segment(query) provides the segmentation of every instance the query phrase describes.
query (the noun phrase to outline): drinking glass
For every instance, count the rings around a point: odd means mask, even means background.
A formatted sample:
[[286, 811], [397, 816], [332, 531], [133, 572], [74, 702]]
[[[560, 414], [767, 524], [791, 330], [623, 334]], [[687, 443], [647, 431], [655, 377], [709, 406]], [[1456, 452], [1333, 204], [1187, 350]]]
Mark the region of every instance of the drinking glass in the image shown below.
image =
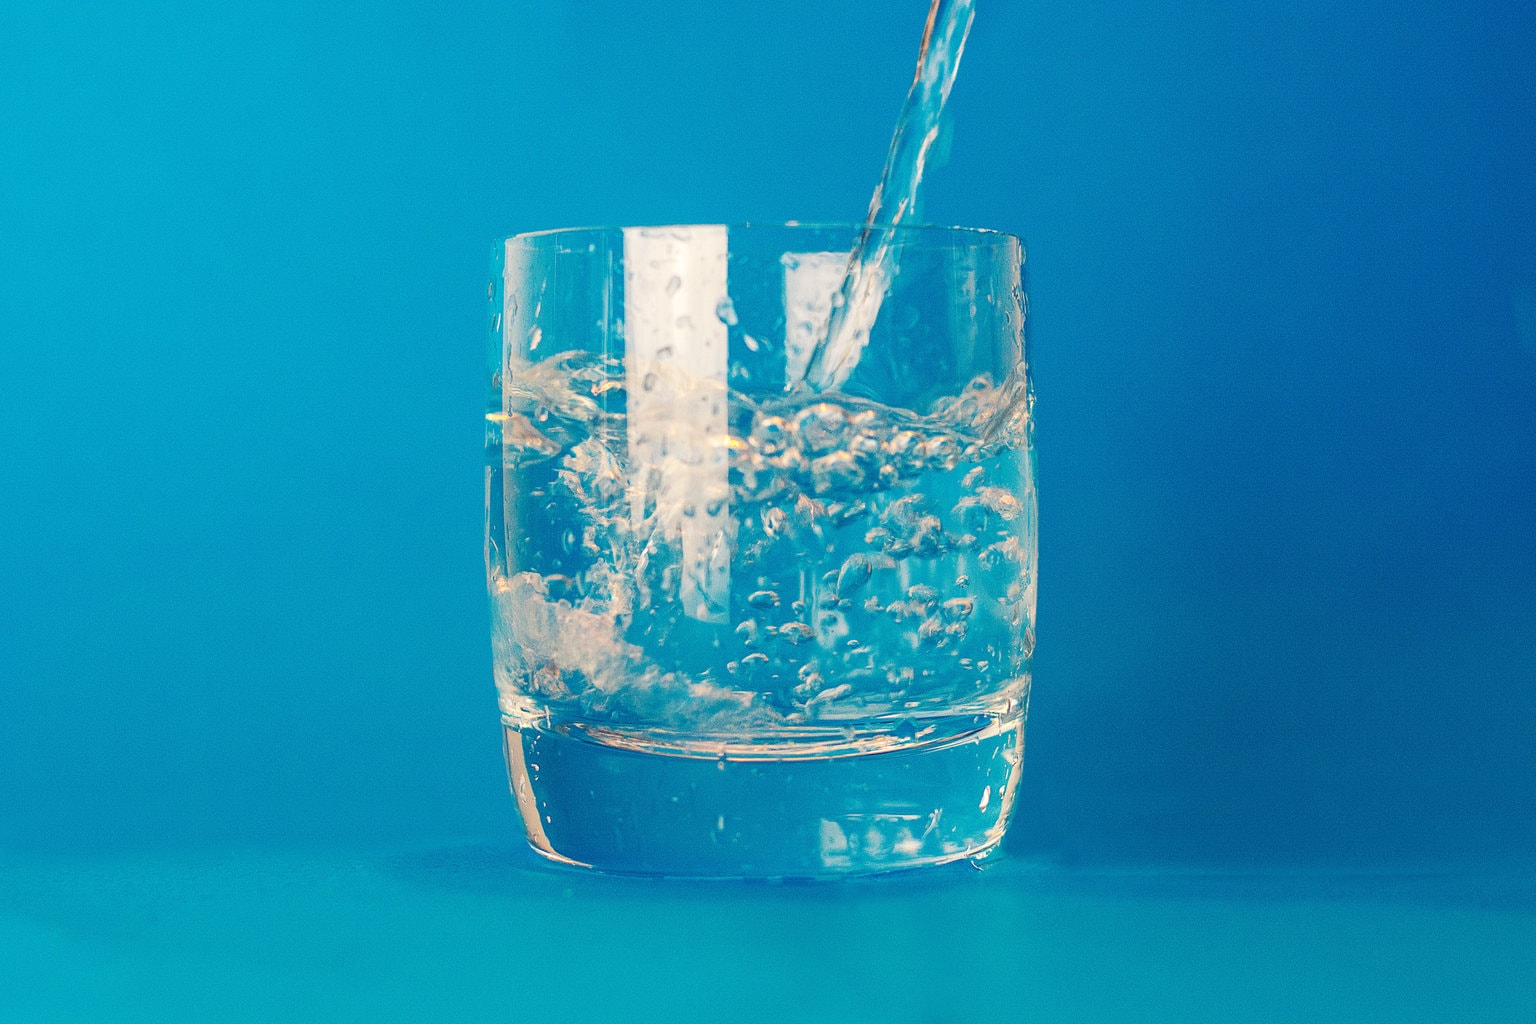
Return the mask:
[[[882, 871], [984, 855], [1000, 842], [1019, 790], [1036, 606], [1036, 501], [1022, 244], [1008, 233], [962, 228], [747, 224], [556, 230], [506, 238], [493, 253], [487, 418], [486, 548], [494, 669], [511, 787], [530, 845], [549, 859], [613, 872], [702, 877], [819, 877]], [[884, 256], [876, 301], [827, 334], [850, 271], [877, 243]]]

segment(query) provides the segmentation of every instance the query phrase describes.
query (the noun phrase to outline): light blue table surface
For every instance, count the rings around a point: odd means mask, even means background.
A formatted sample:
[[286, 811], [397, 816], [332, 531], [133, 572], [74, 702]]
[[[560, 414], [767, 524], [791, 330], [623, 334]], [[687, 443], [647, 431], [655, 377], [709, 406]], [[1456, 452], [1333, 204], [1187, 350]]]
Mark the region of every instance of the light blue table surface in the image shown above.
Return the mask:
[[693, 883], [612, 878], [544, 866], [511, 845], [468, 844], [419, 849], [273, 853], [232, 850], [73, 861], [7, 859], [0, 867], [0, 1019], [12, 1022], [214, 1020], [822, 1021], [933, 1024], [955, 1021], [1347, 1021], [1528, 1023], [1536, 1019], [1536, 881], [1528, 870], [1406, 873], [1088, 869], [1009, 859], [843, 883], [806, 885]]

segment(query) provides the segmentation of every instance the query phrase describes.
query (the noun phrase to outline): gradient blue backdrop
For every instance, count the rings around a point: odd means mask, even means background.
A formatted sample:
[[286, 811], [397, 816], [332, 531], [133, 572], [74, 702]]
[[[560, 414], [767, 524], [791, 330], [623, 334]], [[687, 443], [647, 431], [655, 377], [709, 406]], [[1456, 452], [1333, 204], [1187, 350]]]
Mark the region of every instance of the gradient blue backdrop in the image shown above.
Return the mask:
[[[487, 260], [495, 234], [569, 224], [858, 218], [908, 80], [926, 3], [803, 0], [754, 5], [709, 2], [149, 3], [5, 3], [0, 22], [0, 849], [65, 853], [174, 847], [423, 844], [513, 836], [517, 827], [501, 773], [482, 591], [480, 405]], [[932, 176], [928, 220], [1000, 227], [1028, 237], [1040, 424], [1042, 579], [1035, 703], [1015, 852], [1080, 860], [1462, 862], [1536, 856], [1536, 69], [1536, 7], [1503, 3], [982, 3], [954, 97], [952, 158]]]

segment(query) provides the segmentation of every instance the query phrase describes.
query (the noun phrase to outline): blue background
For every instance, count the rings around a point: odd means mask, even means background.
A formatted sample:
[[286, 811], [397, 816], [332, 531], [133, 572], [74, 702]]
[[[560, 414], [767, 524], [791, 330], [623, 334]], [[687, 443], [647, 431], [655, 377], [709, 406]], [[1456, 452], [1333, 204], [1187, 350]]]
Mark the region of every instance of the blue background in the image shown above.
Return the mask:
[[[496, 234], [571, 224], [858, 218], [862, 214], [907, 84], [926, 3], [831, 2], [150, 3], [5, 3], [0, 16], [0, 851], [38, 855], [510, 841], [518, 828], [500, 764], [482, 583], [480, 425], [486, 264]], [[1014, 854], [1080, 862], [1416, 864], [1510, 863], [1536, 857], [1536, 68], [1536, 8], [1506, 3], [982, 3], [953, 100], [953, 150], [931, 179], [926, 219], [1003, 228], [1028, 237], [1039, 418], [1043, 587], [1026, 787], [1009, 845]]]

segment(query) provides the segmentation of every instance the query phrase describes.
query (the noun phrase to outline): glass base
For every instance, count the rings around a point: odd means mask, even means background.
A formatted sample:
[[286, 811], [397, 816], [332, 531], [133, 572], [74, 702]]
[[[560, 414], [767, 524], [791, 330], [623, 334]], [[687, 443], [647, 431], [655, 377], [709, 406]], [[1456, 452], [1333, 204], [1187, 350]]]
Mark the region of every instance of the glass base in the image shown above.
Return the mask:
[[1022, 767], [1024, 717], [975, 716], [911, 726], [877, 743], [839, 750], [824, 743], [737, 744], [648, 745], [643, 738], [573, 725], [518, 724], [505, 719], [504, 742], [510, 782], [531, 846], [553, 861], [615, 873], [681, 877], [744, 878], [819, 878], [890, 871], [983, 856], [1000, 842], [1012, 810]]

